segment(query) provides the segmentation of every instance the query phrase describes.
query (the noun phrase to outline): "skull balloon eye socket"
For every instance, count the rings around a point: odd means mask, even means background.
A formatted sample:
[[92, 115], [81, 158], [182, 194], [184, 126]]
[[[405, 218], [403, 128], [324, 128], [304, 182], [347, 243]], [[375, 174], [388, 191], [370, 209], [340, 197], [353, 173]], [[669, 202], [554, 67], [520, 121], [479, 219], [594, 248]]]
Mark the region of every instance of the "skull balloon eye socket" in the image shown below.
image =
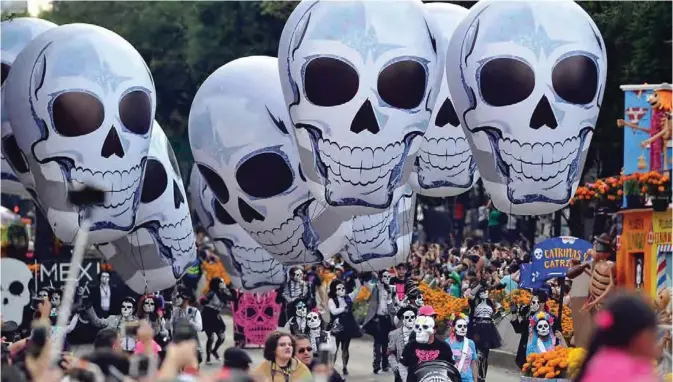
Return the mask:
[[354, 98], [357, 93], [359, 86], [359, 77], [357, 71], [349, 64], [339, 59], [330, 57], [319, 57], [310, 61], [306, 66], [304, 74], [304, 89], [308, 100], [315, 105], [323, 107], [327, 107], [338, 106], [348, 102]]
[[255, 209], [240, 198], [238, 198], [238, 206], [241, 216], [246, 223], [252, 223], [254, 220], [263, 221], [265, 220], [265, 217], [255, 210]]
[[594, 60], [584, 55], [574, 55], [561, 60], [554, 68], [552, 74], [552, 85], [558, 96], [568, 103], [582, 105], [590, 103], [594, 98], [598, 89], [598, 68]]
[[512, 105], [523, 101], [531, 95], [535, 86], [535, 73], [529, 65], [520, 60], [509, 58], [497, 58], [489, 61], [482, 67], [479, 76], [479, 83], [481, 95], [484, 101], [492, 106], [499, 107]]
[[119, 113], [121, 121], [125, 128], [136, 134], [144, 135], [149, 131], [152, 125], [151, 110], [152, 104], [149, 96], [146, 92], [139, 90], [132, 91], [124, 95], [119, 104]]
[[425, 95], [427, 74], [423, 65], [414, 60], [405, 60], [393, 63], [384, 68], [378, 77], [377, 86], [378, 92], [381, 99], [394, 108], [405, 109], [412, 109], [418, 107], [421, 103]]
[[177, 178], [181, 178], [181, 174], [177, 159], [176, 158], [174, 151], [168, 139], [166, 139], [166, 146], [169, 158], [169, 161], [177, 177]]
[[1, 65], [1, 84], [4, 85], [4, 83], [6, 80], [9, 74], [10, 70], [10, 65], [3, 63]]
[[17, 281], [13, 281], [9, 286], [9, 292], [13, 295], [21, 295], [24, 290], [24, 285]]
[[14, 134], [11, 134], [6, 137], [2, 139], [2, 147], [4, 154], [11, 165], [16, 172], [23, 174], [28, 173], [29, 171], [28, 165], [16, 141]]
[[67, 137], [76, 137], [88, 134], [97, 130], [102, 124], [104, 120], [104, 107], [98, 98], [88, 93], [82, 92], [66, 92], [57, 96], [52, 105], [52, 114], [54, 129], [61, 135]]
[[[282, 156], [276, 153], [270, 152], [266, 152], [251, 157], [241, 164], [236, 171], [236, 177], [238, 184], [243, 191], [250, 196], [256, 198], [269, 198], [281, 194], [286, 191], [292, 186], [294, 178], [294, 173]], [[265, 174], [264, 179], [260, 179], [259, 174]]]
[[199, 170], [204, 178], [208, 186], [214, 194], [220, 203], [224, 204], [228, 203], [230, 196], [228, 189], [222, 178], [214, 171], [204, 165], [198, 164], [197, 166]]
[[150, 157], [147, 162], [141, 195], [141, 203], [148, 203], [152, 202], [161, 196], [164, 192], [168, 184], [167, 174], [162, 163]]
[[218, 221], [219, 222], [224, 225], [232, 225], [237, 223], [218, 201], [214, 200], [214, 208], [215, 216]]

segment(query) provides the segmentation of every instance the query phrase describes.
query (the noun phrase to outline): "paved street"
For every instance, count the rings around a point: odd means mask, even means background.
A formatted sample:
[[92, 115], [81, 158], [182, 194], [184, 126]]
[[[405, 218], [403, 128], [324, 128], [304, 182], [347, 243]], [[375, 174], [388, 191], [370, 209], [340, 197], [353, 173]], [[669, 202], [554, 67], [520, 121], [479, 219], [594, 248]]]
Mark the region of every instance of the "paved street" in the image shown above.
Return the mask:
[[[348, 380], [350, 382], [389, 382], [393, 380], [392, 373], [381, 373], [374, 376], [371, 364], [372, 362], [372, 342], [361, 339], [356, 339], [351, 343], [350, 352], [349, 370], [350, 374]], [[520, 381], [520, 374], [515, 372], [495, 367], [490, 367], [487, 379], [490, 382], [516, 382]], [[226, 340], [220, 351], [220, 355], [228, 346], [233, 346], [233, 323], [230, 316], [225, 315], [224, 317], [227, 327]], [[253, 365], [256, 365], [263, 360], [261, 348], [249, 348], [248, 350], [253, 360]], [[81, 346], [74, 350], [76, 354], [82, 354], [91, 349], [91, 346]], [[336, 370], [340, 372], [342, 367], [340, 355], [336, 363]], [[219, 366], [211, 363], [211, 365], [205, 365], [204, 369], [214, 369]], [[205, 346], [205, 333], [200, 333], [202, 346]]]

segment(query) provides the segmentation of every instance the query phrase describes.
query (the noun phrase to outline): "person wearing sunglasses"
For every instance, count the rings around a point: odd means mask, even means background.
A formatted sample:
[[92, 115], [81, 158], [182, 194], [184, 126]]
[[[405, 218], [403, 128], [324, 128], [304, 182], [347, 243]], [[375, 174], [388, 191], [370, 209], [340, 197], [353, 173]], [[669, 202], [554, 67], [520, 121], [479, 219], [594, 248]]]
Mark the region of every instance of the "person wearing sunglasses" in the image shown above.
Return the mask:
[[267, 338], [264, 345], [263, 355], [265, 360], [253, 370], [252, 374], [268, 382], [305, 382], [312, 381], [311, 373], [306, 365], [305, 365], [295, 357], [296, 344], [293, 336], [286, 332], [277, 331], [271, 333]]
[[[295, 336], [296, 350], [296, 357], [313, 372], [315, 367], [319, 365], [319, 361], [313, 356], [316, 349], [313, 348], [309, 337], [301, 334]], [[337, 371], [333, 369], [332, 365], [328, 365], [330, 371], [330, 375], [327, 382], [343, 382], [344, 380], [342, 376]]]

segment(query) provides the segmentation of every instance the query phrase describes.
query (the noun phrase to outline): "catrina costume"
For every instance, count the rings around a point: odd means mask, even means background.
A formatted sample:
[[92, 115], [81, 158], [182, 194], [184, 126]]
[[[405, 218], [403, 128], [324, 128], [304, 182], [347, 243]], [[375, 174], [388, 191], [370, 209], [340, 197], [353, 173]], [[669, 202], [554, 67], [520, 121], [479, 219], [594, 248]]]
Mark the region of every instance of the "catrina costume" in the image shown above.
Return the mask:
[[348, 375], [347, 365], [349, 360], [349, 348], [351, 340], [361, 336], [360, 328], [356, 321], [352, 310], [353, 302], [360, 290], [361, 284], [358, 279], [355, 280], [356, 286], [351, 294], [346, 294], [346, 286], [342, 280], [336, 279], [330, 283], [328, 296], [329, 298], [328, 305], [331, 315], [331, 320], [328, 326], [328, 330], [334, 335], [336, 342], [336, 351], [334, 355], [334, 362], [336, 362], [337, 355], [339, 348], [341, 348], [343, 369], [342, 368], [343, 375]]
[[527, 347], [526, 356], [535, 353], [542, 354], [552, 350], [557, 346], [562, 344], [560, 342], [553, 334], [552, 326], [554, 322], [554, 318], [550, 315], [544, 312], [540, 312], [530, 317], [530, 323], [534, 330], [532, 336], [532, 340]]
[[[202, 315], [203, 323], [203, 330], [206, 334], [207, 338], [206, 347], [206, 361], [210, 362], [211, 355], [217, 360], [221, 359], [217, 353], [220, 347], [225, 341], [226, 326], [221, 315], [222, 310], [225, 306], [232, 298], [228, 292], [225, 282], [221, 278], [217, 277], [210, 280], [209, 289], [205, 296], [200, 300], [203, 307]], [[214, 337], [218, 338], [213, 345]]]
[[502, 347], [502, 341], [493, 319], [495, 312], [495, 305], [492, 300], [488, 298], [488, 289], [483, 283], [472, 289], [470, 296], [470, 302], [471, 314], [468, 329], [468, 337], [472, 339], [476, 345], [478, 356], [478, 382], [485, 382], [488, 369], [488, 359], [491, 349]]

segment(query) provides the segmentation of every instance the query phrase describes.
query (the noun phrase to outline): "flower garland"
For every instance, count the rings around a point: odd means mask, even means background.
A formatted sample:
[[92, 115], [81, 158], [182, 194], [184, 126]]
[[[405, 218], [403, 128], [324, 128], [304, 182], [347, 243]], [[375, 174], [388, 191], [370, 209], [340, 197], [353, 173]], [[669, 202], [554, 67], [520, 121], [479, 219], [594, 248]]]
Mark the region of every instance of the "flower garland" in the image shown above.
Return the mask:
[[549, 379], [554, 378], [562, 378], [566, 376], [566, 370], [569, 365], [568, 361], [570, 352], [574, 348], [568, 348], [559, 347], [541, 354], [533, 353], [527, 356], [526, 361], [522, 368], [522, 374], [525, 376], [539, 378], [545, 378]]
[[[525, 305], [529, 305], [532, 295], [530, 292], [524, 289], [517, 289], [503, 299], [501, 304], [506, 311], [509, 311], [512, 304], [518, 306]], [[572, 317], [572, 310], [567, 305], [563, 305], [563, 315], [561, 325], [563, 335], [567, 339], [571, 338], [574, 332], [574, 327]], [[546, 302], [549, 310], [552, 314], [557, 314], [558, 310], [558, 302], [550, 299]]]
[[430, 288], [426, 283], [420, 283], [419, 288], [423, 295], [425, 305], [429, 305], [433, 307], [437, 315], [436, 321], [445, 321], [450, 319], [451, 315], [456, 315], [467, 312], [469, 309], [469, 304], [467, 298], [457, 298], [452, 296], [440, 289], [436, 288]]
[[231, 281], [221, 261], [219, 259], [214, 262], [203, 261], [201, 266], [206, 279], [205, 285], [202, 293], [204, 294], [208, 292], [210, 280], [216, 277], [220, 277], [224, 280], [225, 284], [229, 285]]
[[644, 173], [635, 173], [628, 175], [624, 175], [623, 170], [619, 177], [611, 177], [599, 179], [592, 183], [588, 183], [584, 186], [578, 187], [570, 203], [583, 202], [600, 201], [614, 203], [621, 206], [622, 199], [624, 195], [649, 196], [670, 195], [671, 191], [671, 177], [670, 172], [660, 172], [652, 171]]

